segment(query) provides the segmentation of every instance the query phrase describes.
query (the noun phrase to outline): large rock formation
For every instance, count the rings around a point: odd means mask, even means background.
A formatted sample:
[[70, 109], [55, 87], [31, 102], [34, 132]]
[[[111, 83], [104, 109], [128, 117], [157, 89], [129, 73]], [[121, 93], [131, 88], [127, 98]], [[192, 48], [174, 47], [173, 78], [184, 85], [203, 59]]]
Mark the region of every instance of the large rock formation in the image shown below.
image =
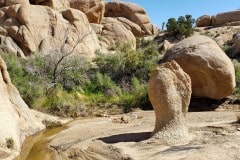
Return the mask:
[[87, 0], [89, 1], [83, 0], [68, 0], [70, 4], [71, 8], [74, 8], [79, 10], [85, 13], [87, 16], [90, 23], [100, 23], [102, 20], [104, 15], [105, 9], [105, 4], [104, 0]]
[[168, 61], [175, 60], [191, 78], [192, 82], [192, 87], [193, 95], [202, 97], [206, 97], [214, 99], [220, 99], [224, 98], [229, 95], [231, 95], [234, 89], [235, 85], [235, 78], [234, 67], [231, 61], [222, 50], [216, 43], [216, 42], [206, 36], [196, 35], [189, 38], [183, 40], [178, 43], [168, 50], [163, 59], [164, 62]]
[[205, 15], [198, 18], [196, 22], [196, 26], [198, 27], [215, 26], [233, 26], [240, 25], [240, 11], [238, 10], [236, 11], [232, 11], [228, 12], [220, 13], [214, 16]]
[[21, 149], [21, 146], [26, 136], [33, 134], [40, 130], [44, 128], [43, 124], [34, 117], [28, 107], [22, 99], [17, 89], [12, 84], [7, 71], [6, 64], [0, 56], [0, 94], [1, 92], [0, 101], [0, 155], [0, 159], [8, 159], [10, 160], [17, 156]]
[[188, 136], [188, 131], [186, 125], [186, 115], [189, 106], [191, 94], [191, 79], [181, 68], [175, 61], [171, 61], [164, 64], [160, 65], [152, 71], [149, 81], [148, 86], [148, 91], [149, 97], [155, 111], [156, 120], [154, 132], [155, 136], [160, 140], [168, 144], [173, 144], [185, 142]]
[[[135, 35], [135, 36], [139, 36], [156, 34], [158, 31], [157, 27], [150, 23], [149, 17], [147, 15], [144, 9], [141, 7], [133, 3], [125, 2], [108, 2], [107, 4], [106, 2], [105, 17], [123, 17], [130, 21], [123, 20], [125, 19], [121, 19], [119, 20], [130, 27]], [[142, 32], [136, 30], [136, 29], [139, 30], [138, 28], [140, 27]], [[137, 24], [139, 27], [137, 27], [136, 28]]]
[[29, 55], [33, 53], [38, 52], [45, 54], [52, 54], [55, 52], [58, 54], [68, 52], [76, 45], [75, 53], [89, 58], [93, 57], [96, 50], [100, 49], [99, 42], [96, 35], [92, 30], [90, 25], [85, 14], [78, 10], [72, 9], [68, 9], [61, 12], [57, 11], [45, 6], [33, 5], [10, 5], [12, 6], [1, 8], [0, 11], [0, 37], [2, 46], [0, 47], [6, 49], [9, 51], [22, 56], [23, 57]]

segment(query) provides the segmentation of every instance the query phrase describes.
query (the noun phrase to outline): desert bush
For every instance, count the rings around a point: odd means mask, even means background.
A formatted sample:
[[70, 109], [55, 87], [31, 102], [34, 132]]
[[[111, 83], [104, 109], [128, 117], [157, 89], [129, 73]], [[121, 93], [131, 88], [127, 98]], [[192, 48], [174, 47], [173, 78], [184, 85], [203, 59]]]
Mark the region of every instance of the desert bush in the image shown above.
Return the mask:
[[40, 97], [44, 94], [42, 86], [40, 85], [39, 76], [32, 74], [29, 73], [25, 67], [26, 61], [27, 60], [21, 59], [11, 54], [1, 54], [1, 55], [6, 63], [7, 64], [7, 68], [11, 78], [12, 82], [18, 89], [22, 97], [29, 106], [32, 107], [32, 102], [33, 104], [34, 100]]
[[19, 58], [10, 54], [4, 54], [3, 58], [4, 58], [8, 66], [9, 73], [14, 84], [19, 90], [23, 98], [31, 108], [35, 108], [55, 115], [66, 117], [75, 117], [83, 115], [81, 112], [86, 112], [86, 105], [91, 106], [95, 106], [100, 103], [106, 103], [119, 106], [121, 106], [125, 112], [137, 107], [144, 108], [150, 106], [147, 93], [147, 82], [152, 68], [156, 66], [159, 59], [158, 49], [156, 44], [150, 41], [143, 40], [139, 40], [137, 44], [137, 50], [133, 50], [129, 45], [118, 44], [114, 47], [117, 53], [111, 54], [107, 54], [97, 53], [97, 55], [93, 62], [86, 61], [74, 56], [69, 56], [63, 60], [58, 64], [57, 71], [53, 72], [59, 59], [51, 55], [45, 56], [36, 55], [25, 60]]
[[168, 19], [168, 21], [166, 25], [167, 28], [167, 32], [171, 35], [176, 36], [183, 36], [187, 37], [191, 36], [194, 32], [193, 25], [195, 22], [195, 21], [192, 17], [191, 15], [185, 15], [185, 18], [184, 16], [180, 16], [177, 21], [175, 18], [172, 18]]

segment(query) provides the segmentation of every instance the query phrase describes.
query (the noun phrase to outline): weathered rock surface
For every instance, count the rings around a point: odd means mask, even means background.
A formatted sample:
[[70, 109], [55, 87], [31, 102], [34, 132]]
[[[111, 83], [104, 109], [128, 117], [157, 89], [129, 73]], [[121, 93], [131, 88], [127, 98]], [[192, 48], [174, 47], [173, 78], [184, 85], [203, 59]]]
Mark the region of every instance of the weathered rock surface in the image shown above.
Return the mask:
[[100, 48], [98, 40], [96, 34], [92, 30], [90, 25], [85, 14], [78, 10], [72, 9], [68, 9], [61, 12], [57, 11], [45, 6], [31, 5], [11, 5], [13, 6], [5, 7], [0, 9], [0, 35], [1, 41], [5, 41], [1, 44], [8, 44], [2, 47], [8, 49], [16, 54], [23, 56], [31, 55], [32, 53], [39, 52], [45, 54], [61, 53], [69, 52], [75, 45], [76, 47], [74, 53], [80, 55], [90, 58], [94, 56], [94, 52]]
[[[107, 4], [106, 2], [105, 13], [105, 17], [123, 17], [133, 22], [131, 23], [125, 21], [124, 23], [129, 25], [130, 26], [136, 26], [136, 25], [140, 26], [141, 30], [141, 36], [145, 35], [149, 35], [156, 34], [158, 31], [157, 27], [151, 24], [148, 16], [147, 15], [145, 10], [141, 7], [133, 3], [125, 2], [108, 2]], [[139, 36], [139, 31], [132, 31], [137, 34], [134, 36]], [[135, 27], [134, 27], [134, 30], [137, 28]]]
[[202, 16], [198, 18], [197, 18], [196, 22], [196, 26], [199, 27], [210, 26], [212, 23], [211, 16], [209, 15], [204, 15]]
[[87, 16], [90, 23], [100, 23], [102, 20], [104, 15], [105, 9], [105, 4], [104, 0], [87, 0], [89, 1], [83, 0], [68, 0], [70, 4], [71, 8], [74, 8], [79, 10], [85, 13]]
[[136, 39], [132, 32], [125, 27], [121, 22], [116, 19], [118, 18], [107, 17], [103, 19], [102, 24], [103, 25], [102, 32], [100, 35], [102, 40], [106, 45], [106, 46], [110, 46], [115, 44], [119, 42], [124, 43], [125, 43], [129, 44], [132, 48], [136, 48]]
[[157, 138], [162, 141], [168, 144], [173, 144], [185, 142], [188, 136], [188, 131], [186, 125], [186, 114], [188, 110], [189, 105], [192, 91], [191, 88], [191, 79], [181, 68], [175, 61], [171, 61], [164, 64], [160, 65], [152, 71], [149, 81], [148, 86], [148, 91], [149, 97], [155, 111], [156, 120], [155, 125], [154, 133]]
[[21, 97], [17, 89], [12, 84], [7, 71], [6, 64], [0, 56], [0, 71], [1, 69], [0, 78], [0, 94], [1, 92], [0, 101], [0, 125], [1, 123], [0, 130], [0, 159], [13, 159], [20, 152], [22, 144], [26, 136], [33, 134], [40, 130], [44, 128], [44, 125], [39, 121], [32, 115], [30, 110]]
[[231, 95], [234, 89], [235, 85], [235, 78], [234, 67], [231, 61], [217, 44], [211, 39], [205, 36], [196, 35], [189, 38], [183, 40], [176, 44], [171, 48], [167, 52], [163, 59], [163, 62], [174, 60], [178, 63], [187, 74], [191, 77], [192, 85], [192, 89], [193, 95], [202, 97], [206, 97], [214, 99], [220, 99], [224, 98], [229, 95]]

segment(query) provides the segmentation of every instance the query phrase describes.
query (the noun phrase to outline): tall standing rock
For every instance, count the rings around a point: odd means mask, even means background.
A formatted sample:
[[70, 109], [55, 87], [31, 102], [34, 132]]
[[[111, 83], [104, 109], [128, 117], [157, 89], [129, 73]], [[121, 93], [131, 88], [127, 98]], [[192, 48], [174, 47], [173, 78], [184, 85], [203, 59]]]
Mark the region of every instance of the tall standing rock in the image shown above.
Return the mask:
[[229, 95], [231, 95], [235, 87], [235, 73], [233, 64], [227, 56], [217, 44], [217, 43], [208, 37], [199, 35], [196, 35], [189, 38], [183, 40], [176, 44], [168, 50], [164, 57], [162, 61], [165, 62], [175, 60], [182, 68], [191, 78], [193, 95], [201, 97], [206, 97], [214, 99], [220, 99], [224, 98]]
[[148, 84], [148, 91], [149, 97], [155, 111], [156, 120], [154, 132], [154, 137], [158, 138], [165, 143], [170, 144], [175, 144], [185, 142], [188, 136], [188, 130], [186, 126], [186, 115], [189, 106], [191, 94], [191, 79], [181, 68], [175, 61], [171, 61], [158, 66], [152, 72]]
[[13, 85], [8, 74], [6, 64], [0, 56], [0, 114], [0, 159], [14, 159], [19, 153], [21, 149], [21, 146], [26, 136], [33, 134], [40, 130], [44, 128], [44, 125], [37, 120], [32, 114], [30, 110], [21, 97], [17, 89]]

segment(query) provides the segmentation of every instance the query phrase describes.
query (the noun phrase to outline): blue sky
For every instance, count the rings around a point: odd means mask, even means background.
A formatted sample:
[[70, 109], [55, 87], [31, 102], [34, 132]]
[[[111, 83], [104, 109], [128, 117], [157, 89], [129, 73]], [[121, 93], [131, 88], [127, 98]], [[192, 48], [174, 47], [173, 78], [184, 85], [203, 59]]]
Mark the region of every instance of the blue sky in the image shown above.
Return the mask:
[[168, 18], [169, 18], [173, 17], [177, 19], [179, 16], [183, 16], [187, 14], [191, 14], [195, 19], [204, 14], [215, 15], [218, 13], [229, 11], [236, 10], [240, 8], [240, 1], [238, 0], [122, 0], [125, 1], [132, 2], [138, 4], [143, 7], [144, 7], [147, 13], [150, 18], [152, 23], [156, 24], [160, 28], [161, 28], [162, 22], [167, 22]]

